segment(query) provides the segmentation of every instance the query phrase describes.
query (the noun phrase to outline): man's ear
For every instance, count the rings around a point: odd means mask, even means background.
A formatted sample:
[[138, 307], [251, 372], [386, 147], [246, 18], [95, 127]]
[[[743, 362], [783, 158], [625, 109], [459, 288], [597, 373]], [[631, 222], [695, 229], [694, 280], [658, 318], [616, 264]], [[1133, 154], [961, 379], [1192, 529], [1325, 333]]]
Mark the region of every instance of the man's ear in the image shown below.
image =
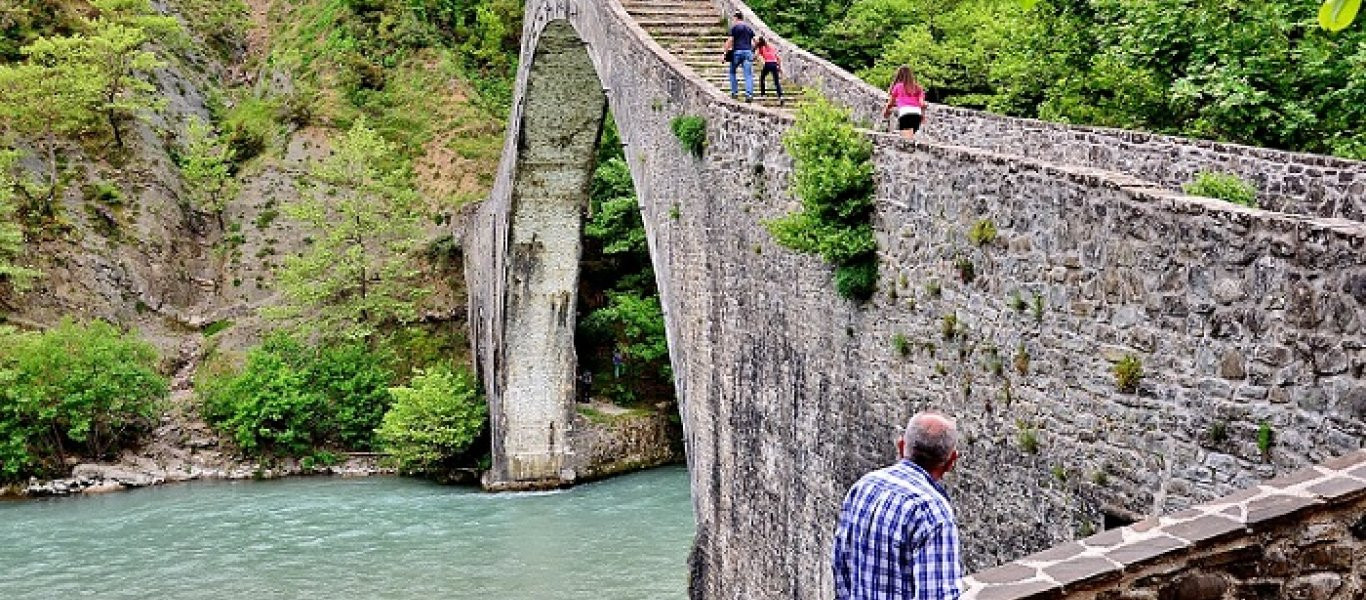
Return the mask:
[[898, 453], [898, 459], [906, 458], [905, 451], [905, 441], [904, 437], [898, 437], [896, 444], [897, 449]]
[[947, 461], [943, 470], [944, 473], [947, 473], [953, 470], [959, 457], [959, 452], [956, 450], [954, 450]]

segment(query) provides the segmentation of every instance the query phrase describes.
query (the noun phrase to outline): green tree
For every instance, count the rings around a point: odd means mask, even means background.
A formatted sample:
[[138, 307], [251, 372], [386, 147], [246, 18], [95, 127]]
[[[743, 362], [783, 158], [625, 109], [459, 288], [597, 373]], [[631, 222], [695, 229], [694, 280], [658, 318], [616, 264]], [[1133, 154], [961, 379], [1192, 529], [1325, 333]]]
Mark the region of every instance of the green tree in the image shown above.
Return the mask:
[[802, 252], [816, 254], [835, 267], [835, 285], [841, 296], [861, 302], [866, 301], [875, 290], [877, 274], [876, 242], [870, 222], [873, 206], [874, 187], [871, 143], [853, 124], [848, 110], [833, 105], [819, 95], [799, 107], [795, 125], [783, 137], [784, 146], [794, 159], [792, 191], [801, 201], [801, 211], [764, 223], [778, 244]]
[[66, 139], [87, 131], [94, 118], [98, 92], [93, 71], [85, 64], [71, 60], [62, 54], [51, 40], [41, 40], [24, 49], [31, 59], [23, 64], [0, 67], [0, 125], [12, 142], [16, 138], [32, 143], [41, 156], [44, 172], [39, 180], [34, 180], [25, 175], [13, 179], [8, 183], [25, 199], [25, 210], [30, 217], [52, 217], [55, 213], [55, 202], [61, 187], [60, 150]]
[[67, 320], [45, 332], [0, 331], [0, 464], [0, 478], [13, 478], [27, 474], [53, 474], [63, 470], [68, 456], [108, 457], [113, 451], [134, 441], [150, 424], [168, 390], [167, 380], [156, 371], [157, 355], [151, 345], [106, 323], [97, 321], [84, 326]]
[[409, 386], [391, 388], [393, 406], [384, 417], [377, 434], [383, 446], [394, 458], [404, 473], [439, 475], [456, 466], [453, 461], [468, 449], [487, 422], [487, 408], [471, 375], [464, 370], [456, 371], [441, 368], [416, 375]]
[[309, 187], [299, 201], [285, 205], [286, 213], [304, 224], [316, 241], [300, 255], [286, 259], [278, 279], [286, 301], [282, 307], [267, 312], [274, 317], [298, 320], [304, 330], [330, 338], [362, 339], [371, 337], [383, 324], [412, 322], [416, 317], [416, 303], [429, 292], [413, 282], [420, 272], [410, 254], [419, 241], [419, 197], [413, 189], [409, 172], [401, 166], [394, 147], [360, 119], [340, 141], [331, 157], [308, 168]]
[[13, 166], [18, 157], [18, 152], [0, 150], [0, 280], [8, 282], [13, 289], [20, 292], [28, 289], [33, 279], [39, 275], [37, 271], [21, 266], [16, 262], [25, 252], [25, 237], [23, 229], [16, 220], [17, 207], [15, 191], [19, 185], [13, 175]]
[[73, 38], [80, 41], [73, 48], [75, 55], [90, 66], [98, 78], [99, 110], [112, 132], [116, 146], [124, 146], [122, 123], [156, 109], [165, 104], [157, 96], [157, 88], [145, 76], [167, 64], [146, 48], [155, 35], [172, 39], [181, 32], [174, 18], [157, 15], [148, 0], [92, 0], [92, 5], [99, 10], [100, 16], [87, 21], [88, 36]]
[[181, 172], [187, 194], [194, 209], [215, 215], [220, 229], [224, 229], [223, 212], [228, 202], [235, 197], [240, 187], [233, 175], [233, 151], [213, 130], [211, 126], [196, 117], [192, 117], [187, 128], [187, 141], [181, 159]]

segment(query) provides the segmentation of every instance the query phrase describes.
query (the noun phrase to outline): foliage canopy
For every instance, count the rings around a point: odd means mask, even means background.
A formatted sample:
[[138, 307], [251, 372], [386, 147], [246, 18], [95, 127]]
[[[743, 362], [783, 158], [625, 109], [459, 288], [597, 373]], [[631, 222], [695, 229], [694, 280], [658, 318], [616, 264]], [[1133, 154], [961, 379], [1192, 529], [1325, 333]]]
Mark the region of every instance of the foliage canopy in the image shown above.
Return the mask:
[[167, 380], [156, 371], [157, 355], [151, 345], [100, 320], [84, 325], [68, 320], [45, 332], [20, 332], [10, 329], [0, 330], [0, 481], [11, 481], [32, 475], [47, 476], [64, 474], [67, 457], [106, 458], [136, 440], [149, 426], [168, 390]]

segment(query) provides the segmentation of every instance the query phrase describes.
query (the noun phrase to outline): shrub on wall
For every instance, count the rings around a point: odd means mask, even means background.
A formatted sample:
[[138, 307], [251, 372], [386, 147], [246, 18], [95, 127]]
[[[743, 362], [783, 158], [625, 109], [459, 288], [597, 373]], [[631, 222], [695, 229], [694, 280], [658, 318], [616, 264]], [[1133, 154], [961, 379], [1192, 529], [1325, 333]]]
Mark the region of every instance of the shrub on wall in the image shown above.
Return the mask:
[[167, 380], [156, 371], [157, 355], [151, 345], [106, 323], [97, 321], [86, 325], [65, 321], [46, 332], [18, 332], [0, 329], [0, 481], [11, 481], [34, 475], [63, 475], [67, 456], [107, 457], [136, 440], [149, 426], [168, 390]]
[[1144, 375], [1142, 363], [1138, 357], [1127, 353], [1114, 367], [1116, 387], [1121, 393], [1133, 393], [1137, 391], [1140, 382]]
[[848, 110], [834, 106], [818, 95], [799, 107], [795, 126], [783, 136], [784, 145], [795, 161], [792, 190], [802, 203], [802, 211], [764, 223], [779, 245], [802, 252], [816, 254], [834, 266], [836, 287], [841, 296], [861, 302], [871, 297], [877, 282], [876, 242], [870, 222], [874, 190], [871, 142], [854, 127]]
[[1201, 171], [1196, 174], [1193, 181], [1184, 185], [1182, 190], [1188, 194], [1213, 198], [1227, 201], [1232, 203], [1254, 208], [1258, 207], [1256, 186], [1235, 175], [1205, 171]]
[[698, 158], [702, 157], [706, 144], [706, 126], [705, 119], [699, 116], [681, 116], [674, 119], [671, 123], [672, 130], [683, 146], [689, 153]]

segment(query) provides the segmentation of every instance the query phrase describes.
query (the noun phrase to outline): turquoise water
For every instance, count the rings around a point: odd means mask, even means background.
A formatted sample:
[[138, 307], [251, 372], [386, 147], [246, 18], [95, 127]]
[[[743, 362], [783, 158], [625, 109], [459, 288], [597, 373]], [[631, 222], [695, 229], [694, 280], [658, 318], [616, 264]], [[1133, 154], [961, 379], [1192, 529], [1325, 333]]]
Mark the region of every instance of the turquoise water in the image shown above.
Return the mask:
[[686, 597], [686, 557], [694, 530], [685, 469], [671, 466], [551, 493], [495, 495], [401, 478], [308, 478], [258, 482], [200, 482], [88, 497], [0, 503], [0, 598], [11, 600], [70, 598], [135, 599], [535, 599], [602, 600], [681, 599]]

